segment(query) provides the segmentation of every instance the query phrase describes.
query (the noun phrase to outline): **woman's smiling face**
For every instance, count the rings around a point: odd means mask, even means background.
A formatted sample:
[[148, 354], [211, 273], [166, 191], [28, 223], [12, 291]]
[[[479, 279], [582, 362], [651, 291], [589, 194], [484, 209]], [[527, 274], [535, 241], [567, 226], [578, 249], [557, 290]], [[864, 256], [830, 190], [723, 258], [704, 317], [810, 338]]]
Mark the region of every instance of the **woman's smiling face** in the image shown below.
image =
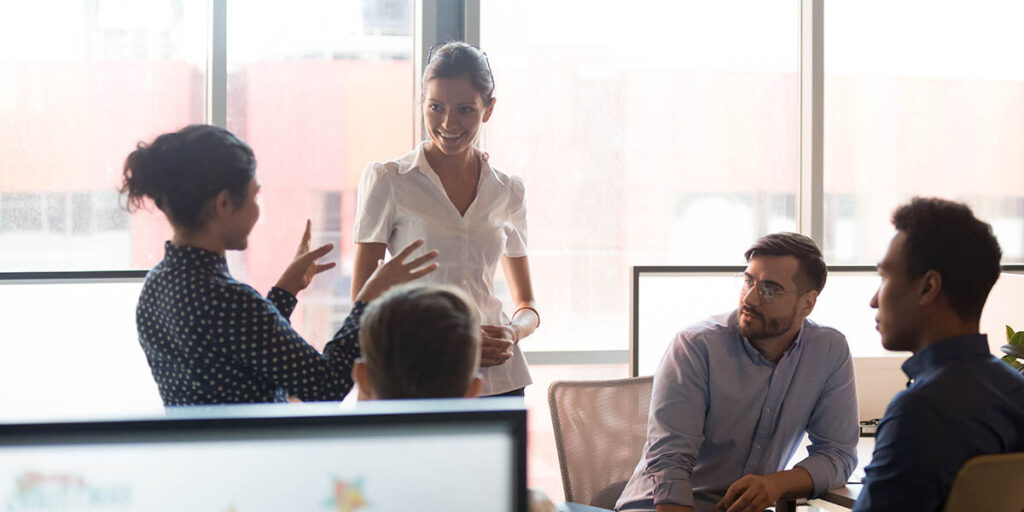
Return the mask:
[[446, 155], [456, 155], [471, 149], [483, 123], [488, 121], [493, 110], [493, 99], [490, 105], [485, 105], [483, 99], [467, 78], [432, 78], [426, 83], [423, 100], [424, 122], [432, 144]]

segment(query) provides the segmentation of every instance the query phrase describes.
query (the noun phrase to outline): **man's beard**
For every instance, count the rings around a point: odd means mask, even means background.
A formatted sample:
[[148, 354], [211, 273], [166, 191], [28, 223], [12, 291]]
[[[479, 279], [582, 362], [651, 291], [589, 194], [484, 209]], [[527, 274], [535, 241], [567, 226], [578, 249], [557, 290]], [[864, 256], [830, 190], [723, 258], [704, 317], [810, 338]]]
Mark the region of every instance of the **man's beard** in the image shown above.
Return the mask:
[[742, 305], [739, 312], [748, 312], [752, 318], [752, 323], [744, 324], [741, 320], [739, 323], [739, 333], [750, 341], [763, 339], [778, 336], [790, 330], [795, 322], [797, 317], [795, 304], [791, 314], [783, 317], [768, 317], [748, 306]]

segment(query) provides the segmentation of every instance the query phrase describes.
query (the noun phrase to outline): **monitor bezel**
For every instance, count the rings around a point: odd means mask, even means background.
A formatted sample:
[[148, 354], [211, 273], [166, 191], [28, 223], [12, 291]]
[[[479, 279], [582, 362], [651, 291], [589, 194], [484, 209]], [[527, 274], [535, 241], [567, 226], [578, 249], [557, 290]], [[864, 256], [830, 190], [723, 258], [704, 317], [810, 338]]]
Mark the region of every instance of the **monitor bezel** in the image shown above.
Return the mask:
[[294, 435], [274, 437], [275, 431], [294, 433], [296, 429], [309, 429], [311, 434], [320, 434], [332, 429], [424, 426], [433, 429], [447, 425], [467, 425], [496, 426], [510, 434], [512, 441], [512, 511], [527, 512], [526, 460], [527, 444], [526, 410], [522, 408], [486, 408], [481, 409], [444, 410], [401, 412], [356, 412], [310, 413], [308, 408], [295, 415], [281, 414], [279, 409], [269, 409], [272, 414], [262, 415], [248, 411], [243, 415], [233, 415], [229, 412], [219, 417], [196, 415], [74, 421], [48, 421], [32, 423], [0, 423], [0, 450], [17, 447], [105, 444], [128, 444], [148, 442], [197, 442], [238, 439], [237, 434], [248, 432], [265, 439], [295, 439]]

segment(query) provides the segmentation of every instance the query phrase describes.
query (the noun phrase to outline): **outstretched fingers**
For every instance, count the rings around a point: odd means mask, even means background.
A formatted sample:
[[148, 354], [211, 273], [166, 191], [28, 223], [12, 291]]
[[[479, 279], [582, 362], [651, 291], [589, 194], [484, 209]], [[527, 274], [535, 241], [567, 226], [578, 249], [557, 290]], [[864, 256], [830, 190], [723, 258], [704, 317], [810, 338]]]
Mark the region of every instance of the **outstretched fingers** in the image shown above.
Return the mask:
[[[437, 257], [439, 253], [437, 250], [433, 250], [420, 256], [407, 263], [403, 263], [403, 266], [407, 269], [414, 269], [422, 266], [431, 260]], [[436, 263], [433, 264], [436, 266]]]
[[402, 262], [417, 249], [424, 244], [424, 239], [418, 239], [411, 243], [404, 248], [397, 254], [393, 257], [400, 262]]
[[298, 247], [296, 255], [299, 256], [309, 251], [309, 244], [311, 240], [311, 220], [307, 219], [304, 231]]
[[320, 264], [314, 263], [313, 267], [314, 275], [319, 274], [332, 268], [336, 266], [336, 262], [328, 262], [330, 263]]
[[311, 251], [309, 251], [301, 257], [308, 259], [310, 261], [314, 261], [324, 256], [330, 252], [334, 247], [333, 243], [328, 243]]

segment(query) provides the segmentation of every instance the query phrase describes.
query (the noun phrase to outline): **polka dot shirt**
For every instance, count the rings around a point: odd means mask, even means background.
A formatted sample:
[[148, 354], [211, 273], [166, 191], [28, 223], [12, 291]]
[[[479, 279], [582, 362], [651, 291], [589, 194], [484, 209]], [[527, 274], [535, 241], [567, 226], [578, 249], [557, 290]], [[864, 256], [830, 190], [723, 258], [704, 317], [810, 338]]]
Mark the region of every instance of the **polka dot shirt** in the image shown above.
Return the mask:
[[166, 406], [233, 403], [280, 402], [293, 395], [304, 401], [341, 400], [352, 388], [351, 368], [359, 355], [358, 326], [365, 303], [357, 302], [343, 325], [321, 353], [310, 345], [292, 328], [288, 319], [298, 301], [292, 294], [276, 287], [264, 298], [253, 288], [232, 278], [223, 255], [192, 247], [175, 247], [168, 241], [165, 245], [165, 258], [148, 274], [141, 293], [136, 313], [138, 335], [163, 401]]

